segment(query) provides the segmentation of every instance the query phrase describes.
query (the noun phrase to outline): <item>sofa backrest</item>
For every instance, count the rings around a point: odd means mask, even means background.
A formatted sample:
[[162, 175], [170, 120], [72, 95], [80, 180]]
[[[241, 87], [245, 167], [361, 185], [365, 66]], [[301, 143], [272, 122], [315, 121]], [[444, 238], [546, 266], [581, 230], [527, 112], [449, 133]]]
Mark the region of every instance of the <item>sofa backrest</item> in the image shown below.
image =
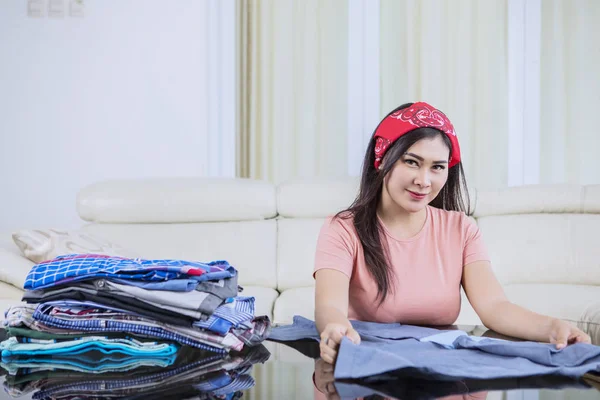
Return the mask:
[[[504, 284], [521, 283], [562, 283], [600, 285], [600, 247], [597, 236], [600, 225], [600, 185], [531, 185], [492, 191], [469, 190], [475, 219], [481, 230], [492, 261], [492, 266], [500, 282]], [[345, 178], [337, 180], [313, 180], [289, 182], [278, 187], [278, 288], [282, 290], [298, 287], [315, 285], [312, 275], [317, 237], [325, 218], [349, 206], [358, 192], [358, 178]]]
[[244, 179], [170, 178], [165, 179], [131, 180], [101, 182], [84, 188], [78, 195], [77, 206], [80, 217], [89, 222], [83, 229], [127, 248], [145, 258], [173, 258], [203, 261], [226, 260], [240, 271], [240, 284], [276, 288], [276, 217], [275, 187], [269, 183]]
[[600, 227], [600, 185], [531, 185], [486, 192], [476, 193], [475, 217], [480, 228], [492, 260], [492, 266], [498, 279], [504, 284], [521, 283], [551, 283], [600, 285], [600, 248], [597, 231]]
[[316, 179], [292, 181], [279, 185], [277, 192], [278, 226], [278, 287], [280, 291], [296, 287], [305, 287], [314, 285], [313, 272], [316, 245], [319, 232], [326, 218], [348, 207], [357, 195], [359, 184], [359, 179], [345, 177], [337, 179]]
[[[148, 258], [178, 258], [205, 261], [226, 259], [240, 271], [241, 285], [256, 285], [284, 290], [315, 285], [312, 275], [318, 233], [326, 218], [349, 206], [358, 192], [359, 178], [291, 180], [277, 187], [265, 182], [243, 179], [180, 178], [101, 182], [83, 189], [78, 196], [78, 212], [83, 219], [90, 222], [83, 229], [115, 242]], [[596, 237], [600, 221], [600, 185], [534, 185], [495, 191], [471, 191], [474, 214], [491, 256], [493, 268], [502, 284], [523, 283], [565, 283], [600, 285], [600, 246]]]

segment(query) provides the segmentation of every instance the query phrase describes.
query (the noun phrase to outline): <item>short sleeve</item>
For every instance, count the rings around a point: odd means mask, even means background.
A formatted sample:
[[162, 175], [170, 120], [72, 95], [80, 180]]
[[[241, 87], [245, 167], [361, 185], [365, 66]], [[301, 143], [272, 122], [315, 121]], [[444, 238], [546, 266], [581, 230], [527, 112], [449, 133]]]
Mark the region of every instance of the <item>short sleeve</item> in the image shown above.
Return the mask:
[[313, 276], [318, 270], [325, 269], [333, 269], [341, 272], [351, 278], [353, 269], [358, 239], [352, 225], [349, 219], [337, 218], [328, 218], [324, 223], [320, 231], [317, 243]]
[[472, 219], [466, 216], [465, 217], [464, 225], [465, 243], [463, 253], [463, 266], [478, 261], [491, 261], [481, 233], [480, 229]]

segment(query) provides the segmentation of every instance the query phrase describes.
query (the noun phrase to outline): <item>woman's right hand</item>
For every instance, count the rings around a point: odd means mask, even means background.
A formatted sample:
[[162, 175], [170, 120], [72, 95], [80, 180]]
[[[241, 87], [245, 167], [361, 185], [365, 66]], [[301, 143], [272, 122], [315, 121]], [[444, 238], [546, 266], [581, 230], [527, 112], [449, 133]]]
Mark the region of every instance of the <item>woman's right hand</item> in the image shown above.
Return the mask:
[[361, 340], [360, 336], [356, 330], [349, 326], [337, 323], [328, 323], [325, 327], [321, 334], [320, 349], [320, 356], [326, 363], [334, 364], [337, 357], [339, 346], [344, 336], [348, 337], [354, 344], [360, 344]]

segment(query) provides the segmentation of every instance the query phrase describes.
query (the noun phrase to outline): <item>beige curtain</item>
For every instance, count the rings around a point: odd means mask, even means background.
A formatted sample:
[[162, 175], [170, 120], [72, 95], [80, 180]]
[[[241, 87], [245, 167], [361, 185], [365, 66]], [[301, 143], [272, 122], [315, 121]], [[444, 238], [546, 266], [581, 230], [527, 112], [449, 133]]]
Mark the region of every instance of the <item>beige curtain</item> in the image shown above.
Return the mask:
[[507, 0], [381, 0], [381, 116], [401, 104], [420, 100], [429, 102], [444, 111], [453, 122], [458, 133], [468, 184], [478, 188], [494, 188], [507, 186], [508, 117], [507, 52]]
[[542, 5], [541, 97], [541, 149], [540, 166], [542, 183], [577, 183], [581, 184], [600, 183], [600, 124], [597, 119], [600, 114], [600, 0], [543, 0]]
[[277, 183], [297, 177], [346, 174], [346, 144], [348, 9], [346, 0], [239, 0], [239, 12], [240, 96], [239, 100], [240, 120], [237, 138], [237, 176], [264, 179]]

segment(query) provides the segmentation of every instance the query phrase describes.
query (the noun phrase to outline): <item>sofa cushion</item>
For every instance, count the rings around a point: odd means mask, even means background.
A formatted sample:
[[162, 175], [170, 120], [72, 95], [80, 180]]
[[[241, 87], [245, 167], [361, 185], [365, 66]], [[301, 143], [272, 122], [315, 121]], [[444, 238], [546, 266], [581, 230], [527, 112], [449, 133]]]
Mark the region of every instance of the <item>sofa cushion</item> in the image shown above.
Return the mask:
[[56, 258], [58, 255], [77, 253], [90, 253], [126, 257], [137, 257], [137, 254], [101, 238], [82, 231], [75, 230], [53, 229], [30, 229], [18, 231], [12, 234], [12, 238], [21, 251], [24, 256], [35, 263], [39, 263]]
[[[314, 285], [309, 287], [292, 288], [283, 291], [275, 302], [274, 315], [274, 322], [277, 324], [292, 324], [294, 315], [300, 315], [310, 319], [314, 319], [315, 293]], [[466, 326], [475, 325], [482, 325], [481, 321], [471, 306], [462, 290], [462, 303], [460, 315], [455, 323]]]
[[463, 288], [461, 286], [461, 307], [459, 315], [454, 323], [454, 324], [458, 325], [473, 326], [478, 326], [483, 325], [479, 317], [471, 305], [465, 293]]
[[519, 283], [552, 283], [600, 285], [600, 269], [598, 263], [600, 252], [596, 237], [600, 221], [600, 215], [590, 214], [526, 214], [522, 215], [512, 215], [480, 217], [478, 222], [492, 261], [492, 266], [498, 279], [504, 284]]
[[303, 218], [326, 217], [347, 208], [353, 201], [358, 193], [359, 183], [359, 178], [355, 177], [341, 177], [337, 178], [317, 178], [290, 180], [279, 185], [277, 189], [277, 209], [279, 216], [290, 218]]
[[96, 183], [83, 188], [77, 195], [77, 210], [81, 218], [87, 221], [107, 223], [178, 223], [259, 220], [276, 217], [276, 205], [275, 186], [265, 181], [240, 178], [151, 178], [153, 179], [114, 180]]
[[[4, 314], [6, 310], [12, 306], [23, 304], [22, 300], [23, 290], [8, 284], [4, 282], [0, 282], [0, 322], [4, 320], [5, 318]], [[1, 322], [0, 326], [2, 326]]]
[[314, 320], [315, 295], [315, 291], [314, 287], [301, 287], [283, 291], [279, 296], [275, 302], [273, 323], [277, 325], [288, 324], [292, 324], [294, 315], [299, 315], [309, 319]]
[[590, 192], [586, 186], [571, 184], [550, 184], [548, 185], [527, 185], [487, 191], [476, 191], [474, 196], [476, 200], [474, 214], [476, 218], [485, 216], [542, 213], [579, 213], [588, 212], [584, 206], [588, 203], [588, 209], [593, 209], [600, 198], [592, 185]]
[[[535, 312], [577, 324], [582, 321], [582, 312], [587, 309], [591, 310], [590, 305], [595, 304], [600, 297], [600, 286], [553, 284], [509, 284], [504, 287], [505, 294], [511, 302]], [[462, 291], [462, 298], [461, 311], [456, 323], [460, 325], [483, 325], [478, 316], [468, 301], [466, 295]], [[585, 315], [591, 315], [592, 311], [590, 311]]]
[[95, 234], [134, 251], [145, 259], [170, 258], [201, 261], [226, 260], [239, 271], [239, 282], [242, 286], [249, 285], [276, 288], [276, 220], [209, 223], [169, 224], [90, 224], [83, 227], [83, 231]]
[[256, 286], [250, 286], [243, 286], [244, 290], [238, 295], [243, 296], [250, 296], [255, 298], [255, 316], [267, 315], [273, 322], [273, 314], [274, 304], [276, 299], [279, 294], [277, 291], [271, 288]]
[[507, 285], [504, 289], [506, 294], [510, 301], [527, 308], [532, 311], [545, 315], [576, 323], [579, 322], [583, 311], [600, 299], [600, 286], [553, 284], [513, 284]]
[[[21, 301], [22, 297], [25, 291], [12, 285], [8, 284], [4, 282], [0, 282], [0, 298], [15, 301]], [[1, 310], [4, 311], [4, 309]]]
[[[35, 264], [21, 255], [15, 254], [16, 253], [0, 247], [0, 283], [5, 283], [13, 286], [17, 288], [23, 288], [24, 286], [25, 280], [30, 270]], [[2, 292], [0, 292], [0, 297], [3, 297]]]
[[277, 255], [278, 260], [277, 279], [278, 290], [282, 291], [293, 288], [314, 285], [313, 272], [317, 240], [321, 228], [325, 220], [324, 218], [300, 219], [290, 219], [282, 218], [277, 221], [278, 224], [277, 243], [278, 248]]

